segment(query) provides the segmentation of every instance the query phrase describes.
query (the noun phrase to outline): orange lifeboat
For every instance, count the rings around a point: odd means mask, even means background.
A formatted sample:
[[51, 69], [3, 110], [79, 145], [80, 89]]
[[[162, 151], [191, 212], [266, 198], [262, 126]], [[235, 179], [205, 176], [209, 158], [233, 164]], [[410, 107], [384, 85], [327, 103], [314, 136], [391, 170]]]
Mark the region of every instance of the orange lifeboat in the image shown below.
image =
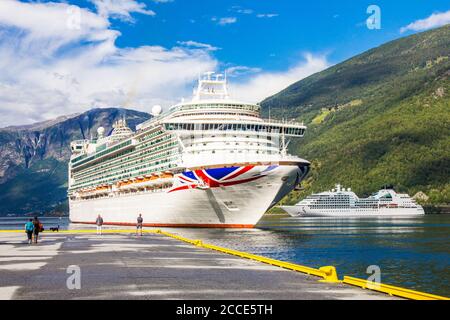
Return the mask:
[[151, 178], [149, 179], [151, 180], [155, 180], [159, 178], [159, 175], [155, 174], [152, 174]]
[[173, 173], [168, 171], [164, 172], [163, 172], [161, 176], [161, 178], [173, 178]]

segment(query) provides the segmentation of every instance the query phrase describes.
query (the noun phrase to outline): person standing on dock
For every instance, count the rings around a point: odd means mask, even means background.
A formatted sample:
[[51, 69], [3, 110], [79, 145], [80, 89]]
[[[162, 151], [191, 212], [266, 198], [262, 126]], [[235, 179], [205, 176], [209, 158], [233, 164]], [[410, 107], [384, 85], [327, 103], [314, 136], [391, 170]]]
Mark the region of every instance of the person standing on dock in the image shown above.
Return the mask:
[[100, 214], [99, 214], [96, 220], [97, 230], [97, 235], [102, 235], [102, 231], [103, 219]]
[[143, 219], [141, 214], [140, 213], [138, 217], [137, 217], [136, 234], [137, 235], [138, 235], [138, 231], [140, 231], [140, 236], [142, 236]]
[[38, 244], [38, 239], [40, 231], [44, 228], [43, 227], [37, 216], [35, 216], [32, 222], [34, 227], [33, 231], [34, 237], [34, 243]]
[[33, 220], [32, 219], [28, 219], [30, 220], [25, 224], [25, 230], [27, 234], [28, 242], [28, 244], [30, 244], [32, 243], [32, 239], [34, 228]]

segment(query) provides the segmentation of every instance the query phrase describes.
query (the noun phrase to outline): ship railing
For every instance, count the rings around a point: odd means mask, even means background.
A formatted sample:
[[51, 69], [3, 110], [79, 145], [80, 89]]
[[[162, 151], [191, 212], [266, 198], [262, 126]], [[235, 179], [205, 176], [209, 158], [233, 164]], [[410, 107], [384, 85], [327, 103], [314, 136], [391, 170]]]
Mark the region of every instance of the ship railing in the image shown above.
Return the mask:
[[86, 139], [82, 139], [78, 140], [74, 140], [70, 142], [73, 144], [85, 144], [90, 142], [90, 140]]
[[275, 119], [269, 118], [271, 119], [266, 118], [262, 118], [260, 119], [266, 123], [272, 124], [270, 123], [277, 124], [283, 124], [288, 125], [301, 126], [305, 127], [303, 120], [302, 122], [301, 122], [294, 120], [279, 119]]

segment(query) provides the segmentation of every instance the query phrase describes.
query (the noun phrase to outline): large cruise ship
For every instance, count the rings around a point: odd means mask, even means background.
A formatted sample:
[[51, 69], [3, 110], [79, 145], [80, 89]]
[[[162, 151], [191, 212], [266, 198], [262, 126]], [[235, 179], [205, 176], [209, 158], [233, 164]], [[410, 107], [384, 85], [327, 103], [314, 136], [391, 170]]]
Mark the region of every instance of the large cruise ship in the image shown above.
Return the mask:
[[400, 194], [391, 189], [384, 188], [373, 194], [367, 198], [359, 198], [350, 188], [346, 189], [337, 184], [335, 189], [325, 192], [310, 195], [300, 202], [293, 206], [279, 206], [285, 211], [292, 216], [331, 216], [335, 217], [354, 216], [360, 217], [369, 216], [385, 216], [408, 215], [423, 215], [424, 213], [422, 206], [416, 204], [414, 200], [410, 198], [408, 194]]
[[264, 213], [298, 185], [308, 172], [309, 161], [287, 154], [288, 137], [303, 137], [306, 128], [302, 123], [260, 118], [260, 105], [233, 100], [228, 95], [226, 80], [222, 75], [209, 72], [200, 78], [191, 101], [178, 103], [163, 113], [160, 106], [153, 106], [151, 119], [138, 125], [135, 132], [128, 128], [124, 119], [117, 120], [111, 134], [106, 137], [102, 127], [97, 129], [98, 137], [94, 140], [73, 141], [71, 145], [72, 155], [69, 165], [69, 185], [68, 192], [70, 211], [70, 220], [75, 223], [94, 223], [98, 214], [103, 217], [105, 224], [134, 225], [138, 215], [142, 214], [145, 226], [224, 227], [253, 227]]

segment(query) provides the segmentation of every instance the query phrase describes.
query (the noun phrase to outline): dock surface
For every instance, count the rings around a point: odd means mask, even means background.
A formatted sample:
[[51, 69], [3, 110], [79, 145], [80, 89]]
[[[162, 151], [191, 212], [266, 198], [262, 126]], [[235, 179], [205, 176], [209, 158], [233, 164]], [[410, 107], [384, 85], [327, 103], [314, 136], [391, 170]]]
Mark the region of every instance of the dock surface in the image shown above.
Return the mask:
[[[141, 237], [133, 234], [81, 234], [43, 233], [41, 242], [36, 245], [27, 245], [25, 233], [0, 233], [0, 299], [153, 299], [318, 299], [369, 299], [373, 300], [388, 299], [398, 299], [388, 295], [343, 284], [318, 282], [319, 278], [308, 275], [198, 247], [158, 234], [145, 234]], [[81, 275], [81, 289], [68, 289], [66, 282], [73, 273], [67, 273], [67, 268], [72, 265], [79, 266]]]

